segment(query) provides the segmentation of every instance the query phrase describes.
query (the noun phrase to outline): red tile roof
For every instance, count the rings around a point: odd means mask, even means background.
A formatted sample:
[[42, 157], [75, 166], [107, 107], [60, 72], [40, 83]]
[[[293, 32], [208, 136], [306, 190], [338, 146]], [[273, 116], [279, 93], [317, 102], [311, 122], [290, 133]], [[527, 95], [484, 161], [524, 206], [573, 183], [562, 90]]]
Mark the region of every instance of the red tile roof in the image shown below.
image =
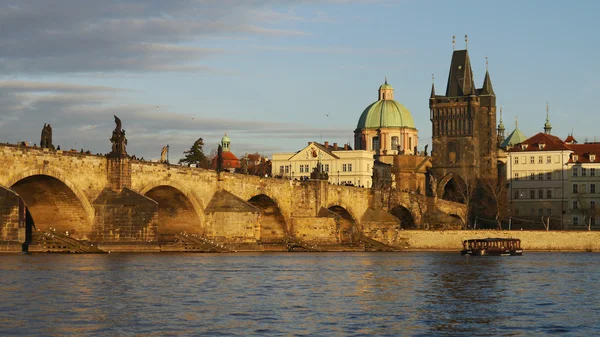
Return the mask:
[[[546, 133], [541, 132], [529, 138], [521, 143], [515, 145], [508, 149], [509, 152], [518, 152], [541, 151], [549, 151], [566, 150], [570, 150], [567, 144], [557, 137]], [[522, 145], [527, 145], [524, 150]]]
[[[573, 162], [582, 163], [589, 163], [593, 162], [596, 163], [600, 163], [600, 143], [585, 143], [583, 144], [568, 144], [569, 148], [574, 151], [572, 155], [569, 160], [569, 163], [575, 163]], [[591, 159], [590, 155], [595, 155], [594, 161], [589, 160]], [[574, 161], [573, 158], [576, 154], [578, 160]]]

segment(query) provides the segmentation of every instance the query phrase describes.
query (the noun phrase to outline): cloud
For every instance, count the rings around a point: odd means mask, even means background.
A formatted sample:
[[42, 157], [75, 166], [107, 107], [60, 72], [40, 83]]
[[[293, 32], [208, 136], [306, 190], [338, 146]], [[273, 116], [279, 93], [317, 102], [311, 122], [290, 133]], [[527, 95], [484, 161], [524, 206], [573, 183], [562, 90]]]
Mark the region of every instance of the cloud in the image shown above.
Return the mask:
[[[300, 31], [270, 27], [269, 22], [277, 14], [271, 10], [253, 9], [253, 2], [235, 1], [205, 1], [183, 0], [178, 1], [114, 0], [99, 1], [91, 0], [67, 0], [57, 1], [52, 5], [43, 5], [37, 0], [23, 0], [12, 2], [3, 2], [0, 7], [0, 74], [35, 74], [114, 72], [170, 72], [211, 70], [210, 66], [201, 63], [218, 54], [225, 53], [222, 49], [196, 47], [203, 39], [217, 37], [226, 38], [257, 35], [274, 36], [296, 36], [305, 34]], [[250, 14], [261, 12], [272, 13], [254, 17]], [[284, 16], [287, 21], [292, 19]]]

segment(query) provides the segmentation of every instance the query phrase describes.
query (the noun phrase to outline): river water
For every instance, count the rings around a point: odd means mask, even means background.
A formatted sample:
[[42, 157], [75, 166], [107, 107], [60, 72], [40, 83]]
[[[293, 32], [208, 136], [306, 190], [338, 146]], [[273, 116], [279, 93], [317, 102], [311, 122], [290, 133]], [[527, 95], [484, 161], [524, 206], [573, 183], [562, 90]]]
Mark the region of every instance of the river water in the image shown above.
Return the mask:
[[0, 335], [5, 336], [366, 336], [600, 336], [600, 253], [526, 253], [521, 257], [463, 257], [458, 253], [294, 253], [65, 255], [59, 254], [0, 255]]

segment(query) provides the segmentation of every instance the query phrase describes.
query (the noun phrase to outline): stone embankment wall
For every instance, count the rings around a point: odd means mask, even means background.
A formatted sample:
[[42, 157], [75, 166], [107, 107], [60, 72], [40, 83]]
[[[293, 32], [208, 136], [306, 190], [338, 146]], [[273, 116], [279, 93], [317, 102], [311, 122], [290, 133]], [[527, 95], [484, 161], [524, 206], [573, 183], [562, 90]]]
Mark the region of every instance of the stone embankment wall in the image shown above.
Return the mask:
[[462, 249], [462, 241], [469, 239], [498, 238], [517, 238], [521, 240], [521, 245], [525, 252], [530, 251], [589, 251], [600, 252], [600, 231], [525, 231], [467, 230], [426, 231], [420, 230], [400, 230], [394, 237], [393, 241], [381, 241], [408, 250], [439, 251], [458, 251]]

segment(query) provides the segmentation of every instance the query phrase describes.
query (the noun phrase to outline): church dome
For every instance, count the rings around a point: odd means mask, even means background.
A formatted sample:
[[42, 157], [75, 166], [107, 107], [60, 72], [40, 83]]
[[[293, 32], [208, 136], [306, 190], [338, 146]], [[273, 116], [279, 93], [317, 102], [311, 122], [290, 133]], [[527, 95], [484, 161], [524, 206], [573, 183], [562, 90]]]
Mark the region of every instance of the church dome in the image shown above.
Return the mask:
[[221, 140], [222, 143], [226, 142], [230, 142], [230, 138], [225, 134], [223, 138]]
[[396, 128], [400, 128], [404, 127], [409, 128], [415, 128], [414, 120], [409, 110], [401, 104], [393, 99], [393, 90], [392, 86], [388, 84], [386, 79], [384, 84], [379, 87], [379, 100], [368, 106], [363, 112], [360, 117], [357, 125], [357, 129], [388, 127]]

